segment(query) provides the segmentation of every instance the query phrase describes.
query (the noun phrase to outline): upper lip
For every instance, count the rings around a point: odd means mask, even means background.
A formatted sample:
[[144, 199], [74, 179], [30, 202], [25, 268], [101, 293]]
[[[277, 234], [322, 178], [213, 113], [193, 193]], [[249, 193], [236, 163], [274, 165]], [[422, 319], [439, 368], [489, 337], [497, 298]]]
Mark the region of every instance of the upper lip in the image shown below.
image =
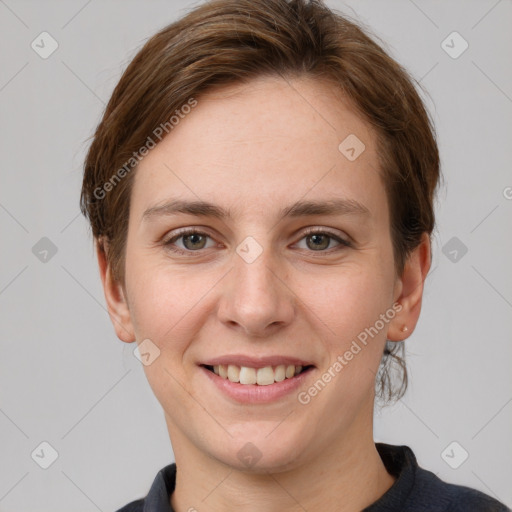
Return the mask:
[[230, 364], [242, 367], [259, 368], [270, 366], [288, 365], [303, 366], [312, 366], [312, 363], [295, 357], [280, 355], [258, 357], [240, 354], [234, 354], [232, 355], [225, 355], [212, 358], [202, 362], [201, 364], [207, 366], [228, 365]]

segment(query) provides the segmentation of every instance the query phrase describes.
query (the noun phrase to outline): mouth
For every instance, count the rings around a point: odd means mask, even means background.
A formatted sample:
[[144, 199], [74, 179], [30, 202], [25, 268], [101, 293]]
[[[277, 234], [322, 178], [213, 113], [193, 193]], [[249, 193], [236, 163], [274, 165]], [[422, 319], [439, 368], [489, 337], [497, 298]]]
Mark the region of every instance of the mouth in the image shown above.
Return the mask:
[[282, 382], [289, 379], [293, 379], [310, 371], [315, 367], [312, 365], [307, 365], [281, 364], [273, 366], [269, 365], [262, 367], [239, 366], [234, 364], [200, 365], [210, 372], [225, 380], [242, 385], [261, 386], [267, 386]]

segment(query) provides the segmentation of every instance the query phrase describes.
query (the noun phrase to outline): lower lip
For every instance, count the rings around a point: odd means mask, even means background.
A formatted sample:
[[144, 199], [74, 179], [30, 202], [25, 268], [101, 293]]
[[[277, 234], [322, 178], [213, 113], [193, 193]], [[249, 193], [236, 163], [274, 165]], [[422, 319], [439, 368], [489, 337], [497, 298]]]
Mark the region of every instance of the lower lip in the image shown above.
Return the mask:
[[218, 389], [230, 398], [242, 404], [261, 404], [273, 402], [290, 394], [302, 385], [313, 369], [313, 367], [298, 375], [270, 385], [248, 385], [232, 382], [228, 379], [224, 379], [213, 372], [201, 366], [200, 368], [203, 372]]

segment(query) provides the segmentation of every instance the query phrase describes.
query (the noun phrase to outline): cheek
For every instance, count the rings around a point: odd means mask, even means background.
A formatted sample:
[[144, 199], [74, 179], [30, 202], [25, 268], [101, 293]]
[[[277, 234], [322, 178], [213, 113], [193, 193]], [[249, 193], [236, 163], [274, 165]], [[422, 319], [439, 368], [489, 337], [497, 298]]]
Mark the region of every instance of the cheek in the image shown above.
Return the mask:
[[332, 392], [324, 395], [326, 403], [333, 399], [340, 407], [348, 407], [360, 400], [362, 396], [373, 392], [375, 375], [378, 370], [385, 344], [388, 326], [394, 315], [391, 302], [393, 281], [390, 277], [382, 278], [382, 267], [376, 262], [374, 266], [368, 265], [357, 267], [346, 268], [323, 280], [317, 276], [301, 283], [301, 300], [313, 314], [308, 316], [321, 332], [321, 336], [328, 359], [323, 370], [331, 373], [325, 377], [333, 381]]
[[191, 309], [194, 297], [192, 283], [186, 285], [176, 272], [171, 272], [160, 266], [151, 264], [149, 259], [133, 257], [127, 260], [127, 285], [130, 302], [130, 314], [138, 340], [148, 338], [161, 347], [164, 338], [174, 332], [173, 326], [179, 325], [179, 320], [183, 317], [187, 310]]
[[304, 296], [304, 302], [309, 304], [314, 313], [310, 318], [316, 318], [315, 323], [322, 332], [321, 336], [327, 357], [324, 366], [319, 373], [318, 379], [326, 383], [325, 391], [317, 392], [316, 388], [323, 389], [323, 383], [313, 384], [313, 388], [303, 390], [316, 404], [319, 409], [335, 410], [339, 412], [339, 418], [333, 422], [332, 428], [352, 417], [354, 411], [369, 405], [374, 393], [375, 381], [385, 345], [388, 323], [392, 318], [392, 314], [386, 315], [390, 308], [389, 297], [391, 292], [384, 283], [376, 278], [376, 273], [365, 267], [365, 271], [340, 274], [328, 281], [320, 293], [314, 294], [310, 292]]
[[301, 276], [301, 282], [296, 281], [296, 287], [300, 289], [300, 298], [306, 309], [310, 309], [320, 319], [331, 336], [336, 335], [345, 342], [355, 337], [368, 326], [373, 325], [390, 306], [389, 300], [392, 295], [392, 279], [383, 279], [379, 267], [351, 265], [323, 275], [317, 274], [309, 277]]
[[131, 278], [129, 291], [130, 301], [130, 313], [138, 341], [148, 338], [157, 345], [170, 364], [172, 360], [181, 361], [187, 348], [198, 336], [206, 321], [206, 317], [211, 313], [212, 304], [209, 298], [215, 291], [216, 286], [220, 286], [219, 279], [224, 272], [209, 271], [183, 266], [170, 265], [168, 261], [153, 261], [148, 257], [133, 257], [128, 274]]
[[186, 278], [174, 270], [148, 266], [147, 261], [144, 266], [133, 266], [131, 276], [130, 314], [138, 342], [148, 339], [159, 349], [158, 355], [152, 363], [143, 367], [147, 379], [155, 395], [165, 410], [176, 410], [177, 406], [185, 413], [190, 404], [185, 394], [182, 394], [186, 371], [183, 366], [184, 356], [191, 341], [195, 338], [200, 325], [197, 316], [200, 311], [200, 300], [206, 291], [200, 288], [201, 279], [197, 276], [191, 275]]

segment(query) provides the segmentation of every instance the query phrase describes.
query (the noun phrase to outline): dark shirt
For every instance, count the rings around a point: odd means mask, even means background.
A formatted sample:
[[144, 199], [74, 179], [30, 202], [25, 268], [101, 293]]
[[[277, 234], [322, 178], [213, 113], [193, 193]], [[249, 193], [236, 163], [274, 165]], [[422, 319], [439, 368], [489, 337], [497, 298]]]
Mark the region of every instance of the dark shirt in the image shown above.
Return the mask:
[[[506, 506], [493, 498], [479, 491], [463, 486], [445, 483], [431, 472], [419, 467], [414, 454], [408, 446], [398, 446], [376, 443], [377, 449], [388, 472], [396, 478], [395, 482], [385, 494], [370, 506], [365, 508], [363, 512], [511, 512]], [[170, 497], [175, 488], [176, 474], [176, 464], [172, 463], [160, 470], [155, 479], [148, 494], [145, 498], [133, 501], [116, 512], [173, 512], [170, 503]]]

